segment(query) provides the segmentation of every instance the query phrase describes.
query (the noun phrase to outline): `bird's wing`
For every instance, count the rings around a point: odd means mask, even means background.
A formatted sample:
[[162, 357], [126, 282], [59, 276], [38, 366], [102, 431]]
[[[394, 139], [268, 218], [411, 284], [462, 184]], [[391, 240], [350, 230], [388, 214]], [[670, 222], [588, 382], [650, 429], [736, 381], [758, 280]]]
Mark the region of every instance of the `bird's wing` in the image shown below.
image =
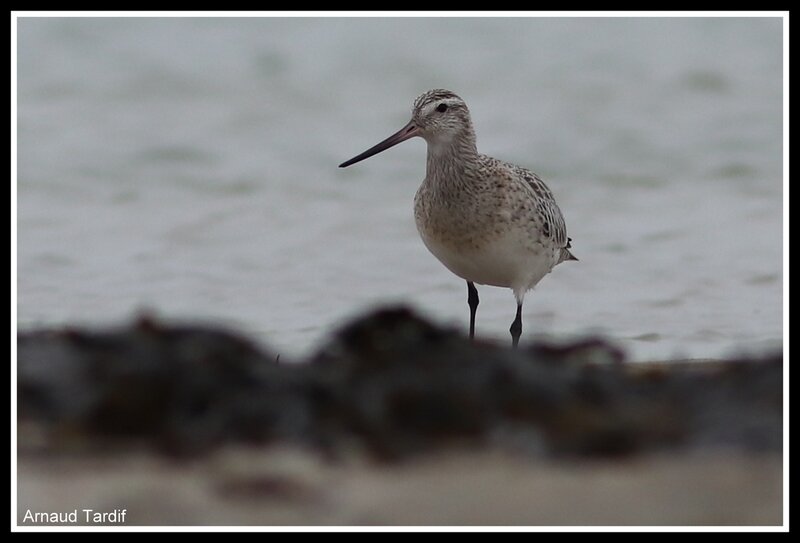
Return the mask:
[[[537, 210], [544, 221], [544, 226], [545, 234], [552, 238], [556, 246], [562, 248], [568, 253], [571, 246], [567, 233], [566, 224], [560, 209], [555, 200], [552, 193], [543, 181], [535, 173], [523, 168], [515, 167], [518, 171], [518, 177], [524, 179], [526, 187], [531, 191], [532, 198], [536, 203]], [[574, 258], [570, 252], [569, 257]]]

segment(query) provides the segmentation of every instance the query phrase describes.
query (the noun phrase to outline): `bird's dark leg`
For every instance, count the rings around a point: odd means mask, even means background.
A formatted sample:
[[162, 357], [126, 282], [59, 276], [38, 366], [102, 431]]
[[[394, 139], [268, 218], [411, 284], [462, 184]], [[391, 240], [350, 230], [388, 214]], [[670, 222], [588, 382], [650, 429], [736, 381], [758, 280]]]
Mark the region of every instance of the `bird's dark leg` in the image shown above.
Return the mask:
[[512, 346], [515, 350], [517, 348], [522, 329], [522, 303], [518, 301], [517, 307], [516, 316], [510, 328], [510, 332], [512, 337]]
[[468, 294], [468, 304], [470, 308], [470, 321], [469, 336], [471, 340], [474, 339], [475, 321], [476, 311], [479, 303], [479, 299], [477, 290], [475, 287], [473, 282], [467, 280]]

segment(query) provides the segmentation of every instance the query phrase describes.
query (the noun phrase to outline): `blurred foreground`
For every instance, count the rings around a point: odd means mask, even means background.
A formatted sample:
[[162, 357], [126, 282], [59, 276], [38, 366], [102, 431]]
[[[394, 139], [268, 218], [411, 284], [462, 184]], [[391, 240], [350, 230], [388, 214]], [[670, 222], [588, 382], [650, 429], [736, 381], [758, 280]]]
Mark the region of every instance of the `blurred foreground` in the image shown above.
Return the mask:
[[404, 307], [379, 310], [344, 326], [320, 351], [305, 361], [289, 361], [235, 334], [205, 326], [175, 326], [144, 317], [132, 325], [111, 330], [44, 330], [21, 333], [18, 342], [19, 432], [18, 521], [22, 526], [25, 511], [127, 510], [125, 525], [320, 525], [607, 525], [773, 525], [782, 523], [782, 354], [755, 359], [649, 364], [626, 364], [623, 353], [603, 340], [591, 339], [568, 345], [538, 344], [516, 351], [489, 343], [472, 344], [460, 334], [426, 322]]

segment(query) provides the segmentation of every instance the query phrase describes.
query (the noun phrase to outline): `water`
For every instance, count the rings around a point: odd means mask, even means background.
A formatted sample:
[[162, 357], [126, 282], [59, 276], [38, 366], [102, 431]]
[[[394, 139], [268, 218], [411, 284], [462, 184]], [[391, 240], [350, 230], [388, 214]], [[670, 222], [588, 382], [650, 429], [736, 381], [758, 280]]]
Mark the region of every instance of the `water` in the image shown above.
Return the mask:
[[[380, 303], [405, 302], [440, 322], [468, 328], [466, 286], [425, 250], [413, 223], [412, 200], [425, 169], [425, 143], [417, 138], [345, 171], [336, 166], [400, 128], [408, 119], [413, 98], [426, 89], [445, 86], [461, 95], [471, 108], [480, 151], [533, 169], [547, 181], [564, 212], [578, 263], [562, 263], [526, 297], [523, 341], [540, 336], [564, 339], [591, 333], [608, 334], [636, 359], [719, 356], [777, 348], [782, 342], [782, 40], [780, 19], [739, 18], [490, 18], [22, 18], [18, 25], [18, 322], [22, 329], [40, 325], [119, 323], [145, 308], [167, 318], [221, 322], [242, 330], [289, 357], [305, 355], [346, 319]], [[510, 290], [480, 286], [477, 334], [507, 342], [515, 308]]]

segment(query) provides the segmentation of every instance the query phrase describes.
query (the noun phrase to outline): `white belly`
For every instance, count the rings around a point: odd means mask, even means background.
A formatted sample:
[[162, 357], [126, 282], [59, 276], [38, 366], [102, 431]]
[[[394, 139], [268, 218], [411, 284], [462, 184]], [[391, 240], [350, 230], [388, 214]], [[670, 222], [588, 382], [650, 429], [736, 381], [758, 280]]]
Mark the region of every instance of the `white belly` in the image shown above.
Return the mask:
[[478, 247], [441, 242], [421, 231], [419, 232], [427, 248], [452, 272], [465, 280], [480, 284], [511, 288], [520, 301], [525, 292], [537, 284], [556, 264], [556, 252], [551, 248], [530, 241], [524, 233], [511, 231], [489, 242], [482, 244]]

